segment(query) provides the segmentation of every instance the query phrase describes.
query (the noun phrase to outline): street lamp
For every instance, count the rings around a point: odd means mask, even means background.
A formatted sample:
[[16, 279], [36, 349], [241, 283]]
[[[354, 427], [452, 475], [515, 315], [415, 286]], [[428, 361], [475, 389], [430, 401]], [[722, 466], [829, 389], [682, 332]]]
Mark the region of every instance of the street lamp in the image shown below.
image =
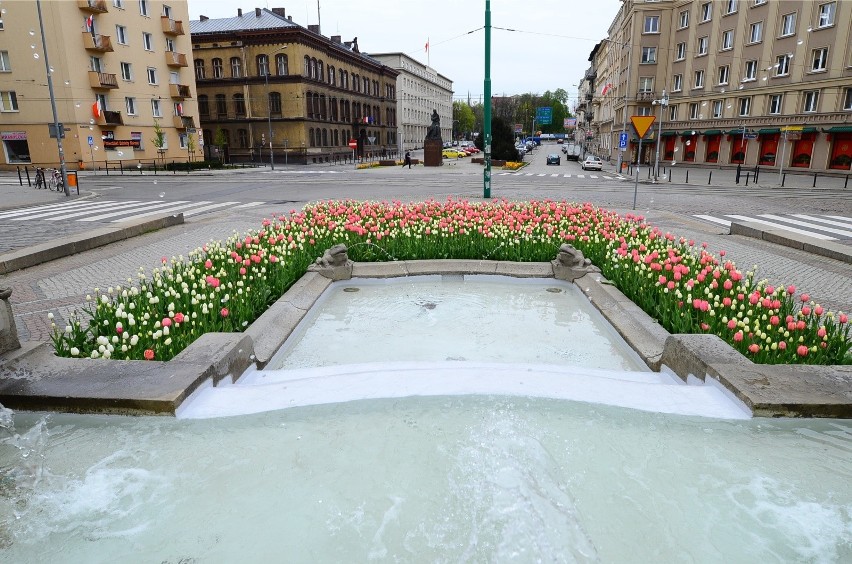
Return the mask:
[[[267, 67], [266, 72], [264, 75], [265, 79], [267, 103], [268, 107], [268, 128], [269, 142], [270, 158], [271, 170], [274, 170], [274, 157], [272, 141], [273, 141], [272, 134], [271, 109], [271, 102], [269, 88], [269, 82], [268, 78], [270, 73], [272, 63], [271, 58], [267, 55]], [[289, 46], [285, 45], [271, 53], [273, 55], [287, 48]]]
[[660, 105], [661, 109], [660, 112], [660, 120], [658, 128], [658, 133], [656, 143], [656, 149], [654, 173], [654, 181], [657, 182], [659, 174], [659, 163], [660, 153], [662, 126], [664, 118], [664, 113], [665, 109], [668, 105], [669, 101], [668, 95], [665, 89], [663, 89], [661, 98], [652, 101], [652, 105]]
[[40, 0], [36, 0], [36, 4], [44, 56], [44, 60], [53, 118], [54, 130], [56, 137], [62, 180], [64, 188], [64, 192], [66, 196], [70, 196], [70, 188], [68, 182], [68, 177], [62, 140], [63, 131], [60, 127], [58, 117], [56, 102], [52, 80], [52, 71], [49, 62], [43, 23]]

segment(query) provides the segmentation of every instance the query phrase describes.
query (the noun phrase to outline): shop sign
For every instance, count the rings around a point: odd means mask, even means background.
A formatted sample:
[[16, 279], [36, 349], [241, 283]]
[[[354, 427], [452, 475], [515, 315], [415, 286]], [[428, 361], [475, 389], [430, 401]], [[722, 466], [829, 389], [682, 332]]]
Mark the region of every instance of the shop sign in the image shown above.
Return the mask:
[[103, 143], [105, 149], [110, 149], [126, 147], [130, 147], [134, 149], [139, 149], [141, 145], [141, 141], [132, 139], [128, 140], [116, 139], [112, 139], [108, 140], [104, 140]]
[[23, 141], [27, 140], [27, 131], [7, 131], [5, 132], [0, 132], [0, 140], [7, 141]]

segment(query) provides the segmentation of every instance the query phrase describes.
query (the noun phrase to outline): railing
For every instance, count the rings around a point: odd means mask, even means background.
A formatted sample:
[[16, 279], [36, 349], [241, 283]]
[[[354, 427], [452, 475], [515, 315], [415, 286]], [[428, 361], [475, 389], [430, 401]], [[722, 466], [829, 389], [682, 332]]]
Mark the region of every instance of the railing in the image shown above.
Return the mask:
[[182, 99], [191, 97], [190, 87], [188, 85], [176, 84], [169, 84], [170, 96], [173, 98], [177, 98]]
[[85, 49], [103, 52], [110, 52], [114, 51], [111, 41], [110, 36], [96, 34], [95, 36], [89, 32], [82, 32], [82, 35]]
[[93, 88], [118, 88], [117, 78], [115, 74], [98, 72], [96, 71], [88, 71], [90, 86]]
[[182, 24], [182, 21], [173, 20], [167, 16], [161, 16], [162, 30], [164, 34], [169, 35], [176, 36], [185, 34]]
[[192, 128], [195, 127], [193, 117], [180, 115], [181, 116], [174, 116], [173, 121], [174, 127], [180, 129]]
[[655, 99], [655, 93], [648, 91], [641, 91], [636, 94], [636, 101], [651, 101]]
[[77, 0], [77, 4], [80, 9], [90, 12], [97, 13], [103, 13], [108, 11], [106, 0]]
[[174, 67], [187, 67], [187, 59], [185, 54], [175, 52], [171, 51], [166, 51], [166, 62], [167, 66]]
[[124, 124], [122, 116], [120, 111], [107, 111], [109, 110], [103, 112], [104, 122], [109, 125], [122, 125]]

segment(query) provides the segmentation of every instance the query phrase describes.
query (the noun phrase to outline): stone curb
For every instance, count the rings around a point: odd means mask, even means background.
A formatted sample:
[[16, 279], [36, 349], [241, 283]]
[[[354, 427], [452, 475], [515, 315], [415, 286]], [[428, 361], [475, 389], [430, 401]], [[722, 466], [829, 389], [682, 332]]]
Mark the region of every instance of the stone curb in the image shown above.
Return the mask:
[[[183, 401], [208, 379], [214, 386], [226, 378], [235, 381], [249, 366], [265, 367], [332, 282], [333, 272], [327, 278], [322, 271], [306, 273], [243, 333], [214, 333], [203, 335], [170, 362], [111, 361], [54, 357], [50, 344], [44, 343], [0, 355], [0, 403], [12, 409], [65, 411], [85, 413], [101, 413], [173, 415]], [[708, 376], [760, 417], [817, 417], [852, 418], [852, 366], [757, 365], [713, 335], [671, 335], [598, 273], [589, 273], [573, 282], [653, 371], [669, 370], [688, 383], [704, 382]], [[555, 278], [552, 264], [464, 260], [438, 260], [352, 264], [352, 278], [385, 278], [424, 275], [501, 275], [523, 278]]]
[[754, 222], [731, 222], [729, 235], [739, 235], [758, 239], [833, 259], [843, 262], [852, 263], [852, 247], [831, 241], [827, 241], [781, 229], [773, 229]]
[[0, 255], [0, 275], [5, 274], [82, 252], [164, 228], [185, 223], [183, 213], [159, 216], [153, 218], [123, 222], [113, 227], [104, 227], [82, 233], [66, 236], [72, 240], [65, 242], [50, 241]]

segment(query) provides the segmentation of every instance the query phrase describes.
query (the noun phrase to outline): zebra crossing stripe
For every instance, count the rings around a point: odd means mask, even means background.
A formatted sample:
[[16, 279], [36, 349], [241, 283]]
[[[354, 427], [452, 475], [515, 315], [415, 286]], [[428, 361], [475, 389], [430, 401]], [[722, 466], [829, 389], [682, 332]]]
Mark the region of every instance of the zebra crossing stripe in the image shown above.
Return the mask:
[[793, 214], [793, 217], [797, 217], [802, 219], [806, 219], [812, 221], [823, 223], [840, 227], [852, 227], [852, 223], [848, 223], [833, 221], [821, 218], [811, 216], [803, 214]]
[[[141, 211], [139, 210], [120, 210], [105, 214], [98, 215], [93, 217], [86, 218], [79, 221], [97, 221], [123, 215], [126, 215], [135, 211]], [[185, 203], [185, 201], [171, 201], [169, 202], [156, 202], [158, 203], [145, 202], [143, 210], [152, 210], [155, 208], [159, 208], [180, 203]]]
[[0, 219], [9, 218], [21, 215], [29, 215], [38, 213], [42, 211], [47, 211], [59, 209], [73, 208], [77, 206], [81, 206], [87, 204], [94, 204], [94, 202], [65, 202], [63, 203], [46, 205], [33, 208], [24, 208], [11, 211], [0, 214]]
[[705, 215], [695, 215], [695, 217], [699, 218], [715, 223], [720, 224], [726, 227], [730, 227], [731, 223], [730, 221], [719, 218], [713, 216]]
[[135, 208], [147, 205], [147, 202], [137, 202], [133, 203], [129, 202], [115, 202], [107, 206], [104, 206], [96, 210], [94, 209], [87, 209], [54, 217], [46, 218], [46, 221], [60, 221], [76, 217], [87, 215], [101, 211], [112, 210], [110, 209], [121, 208], [121, 210], [115, 214], [127, 214], [129, 209]]
[[599, 177], [596, 175], [590, 175], [589, 178], [593, 179], [597, 179]]
[[764, 214], [759, 217], [762, 217], [804, 227], [812, 228], [846, 237], [852, 237], [852, 231], [838, 229], [816, 225], [812, 223], [805, 222], [769, 214]]
[[256, 202], [250, 202], [245, 204], [239, 205], [234, 207], [234, 209], [244, 209], [254, 207], [261, 205], [265, 203], [264, 201], [258, 201]]
[[846, 221], [852, 221], [852, 218], [841, 216], [826, 216], [833, 219], [838, 219]]
[[223, 203], [211, 204], [200, 208], [196, 208], [184, 213], [184, 217], [188, 217], [202, 212], [211, 210], [227, 206], [232, 206], [240, 202], [225, 202]]
[[543, 177], [547, 175], [545, 174], [539, 174], [536, 176], [541, 177]]
[[549, 176], [553, 177], [557, 177], [560, 175], [558, 174], [552, 174]]
[[579, 174], [578, 173], [577, 178], [585, 178], [585, 175], [581, 174]]
[[[170, 212], [177, 211], [184, 208], [207, 204], [211, 202], [208, 201], [203, 201], [190, 204], [181, 203], [173, 205], [169, 207], [134, 215], [129, 217], [113, 220], [112, 222], [118, 222], [137, 219]], [[89, 219], [83, 219], [82, 221], [92, 221]]]
[[59, 210], [55, 210], [30, 214], [25, 217], [17, 217], [11, 218], [11, 221], [23, 221], [33, 219], [46, 219], [57, 215], [64, 214], [70, 210], [78, 210], [84, 208], [86, 212], [96, 211], [102, 209], [108, 209], [116, 204], [114, 201], [105, 201], [101, 202], [85, 202], [73, 207]]
[[763, 224], [771, 227], [805, 235], [824, 240], [836, 240], [836, 238], [787, 226], [777, 223], [746, 216], [728, 214], [727, 217], [729, 217], [747, 222]]
[[563, 177], [566, 178], [570, 178], [573, 176], [570, 174], [564, 174]]

